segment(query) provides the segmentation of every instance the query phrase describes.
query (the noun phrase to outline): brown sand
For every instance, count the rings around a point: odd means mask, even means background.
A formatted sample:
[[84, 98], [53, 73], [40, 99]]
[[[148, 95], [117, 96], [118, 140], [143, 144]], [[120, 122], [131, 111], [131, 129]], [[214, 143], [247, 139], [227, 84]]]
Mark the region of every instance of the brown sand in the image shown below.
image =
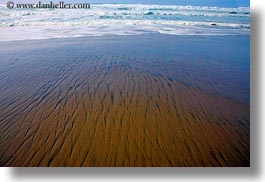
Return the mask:
[[[63, 57], [72, 61], [65, 61], [63, 67], [60, 62], [38, 61], [38, 63], [25, 62], [30, 56], [20, 60], [13, 60], [13, 67], [10, 63], [0, 75], [1, 92], [0, 115], [0, 166], [7, 166], [249, 166], [249, 106], [228, 98], [190, 87], [175, 80], [153, 72], [140, 69], [139, 65], [116, 62], [101, 55], [85, 57], [72, 50], [74, 57]], [[48, 49], [38, 59], [47, 57]], [[51, 54], [49, 59], [61, 59]], [[28, 66], [23, 66], [24, 62]]]

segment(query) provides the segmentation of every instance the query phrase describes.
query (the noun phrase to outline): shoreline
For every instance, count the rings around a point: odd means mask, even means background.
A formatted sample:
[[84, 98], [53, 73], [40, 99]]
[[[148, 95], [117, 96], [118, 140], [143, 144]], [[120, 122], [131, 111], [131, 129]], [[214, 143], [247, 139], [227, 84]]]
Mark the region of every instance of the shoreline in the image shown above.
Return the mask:
[[100, 41], [101, 37], [103, 39], [126, 37], [133, 37], [133, 36], [137, 37], [141, 36], [146, 37], [159, 36], [163, 36], [182, 37], [196, 37], [201, 38], [199, 37], [211, 38], [230, 37], [249, 37], [250, 40], [250, 31], [249, 34], [228, 34], [216, 35], [208, 34], [210, 35], [196, 34], [189, 34], [187, 35], [183, 34], [179, 35], [169, 34], [165, 34], [157, 32], [157, 33], [148, 32], [146, 33], [137, 34], [123, 35], [108, 34], [104, 35], [88, 35], [73, 37], [51, 37], [47, 38], [31, 39], [12, 40], [0, 40], [0, 43], [16, 42], [25, 41], [29, 42], [32, 41], [59, 40], [66, 40], [89, 39], [97, 39], [97, 37]]

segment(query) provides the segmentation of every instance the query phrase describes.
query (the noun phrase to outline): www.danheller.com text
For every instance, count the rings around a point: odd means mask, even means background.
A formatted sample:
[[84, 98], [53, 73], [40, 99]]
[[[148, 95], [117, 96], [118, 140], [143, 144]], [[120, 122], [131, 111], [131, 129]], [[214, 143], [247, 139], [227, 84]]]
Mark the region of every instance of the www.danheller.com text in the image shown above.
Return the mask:
[[88, 3], [76, 3], [70, 4], [72, 3], [66, 3], [63, 1], [61, 1], [57, 3], [55, 3], [51, 1], [48, 3], [42, 3], [40, 0], [39, 2], [35, 4], [29, 3], [16, 3], [12, 1], [8, 1], [6, 4], [6, 7], [9, 9], [17, 8], [18, 9], [90, 9], [90, 4]]

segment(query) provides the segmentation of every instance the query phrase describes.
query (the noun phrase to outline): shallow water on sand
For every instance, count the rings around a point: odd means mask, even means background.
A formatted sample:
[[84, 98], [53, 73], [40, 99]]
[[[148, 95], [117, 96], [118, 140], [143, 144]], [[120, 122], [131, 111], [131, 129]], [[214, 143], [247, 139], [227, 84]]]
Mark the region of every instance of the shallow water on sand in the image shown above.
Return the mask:
[[142, 35], [140, 36], [115, 36], [103, 37], [9, 42], [1, 43], [0, 62], [0, 166], [6, 166], [249, 166], [250, 145], [249, 86], [249, 36], [219, 37], [192, 37], [160, 35]]

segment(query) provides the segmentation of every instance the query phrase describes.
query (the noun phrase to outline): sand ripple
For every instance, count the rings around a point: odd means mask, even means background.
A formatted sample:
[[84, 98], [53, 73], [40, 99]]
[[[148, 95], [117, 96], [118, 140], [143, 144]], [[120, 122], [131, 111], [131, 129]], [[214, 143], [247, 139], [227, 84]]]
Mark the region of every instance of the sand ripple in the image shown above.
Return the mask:
[[122, 52], [116, 47], [106, 49], [97, 45], [88, 47], [88, 43], [77, 46], [70, 43], [60, 47], [46, 46], [37, 48], [30, 56], [27, 48], [21, 48], [16, 54], [10, 55], [0, 62], [0, 166], [7, 166], [245, 166], [249, 165], [249, 106], [238, 101], [222, 95], [204, 90], [171, 77], [156, 64], [150, 69], [143, 66], [144, 60]]

